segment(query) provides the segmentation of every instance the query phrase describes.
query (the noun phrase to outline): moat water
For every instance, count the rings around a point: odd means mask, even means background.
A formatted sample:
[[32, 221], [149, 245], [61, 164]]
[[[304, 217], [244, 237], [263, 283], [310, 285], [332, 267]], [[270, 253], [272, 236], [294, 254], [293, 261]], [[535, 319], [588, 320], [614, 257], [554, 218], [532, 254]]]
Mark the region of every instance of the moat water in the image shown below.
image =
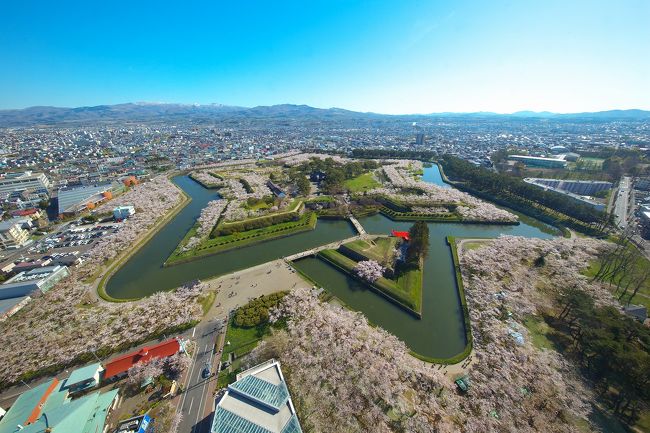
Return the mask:
[[[558, 234], [556, 230], [535, 220], [520, 216], [522, 224], [505, 226], [501, 225], [430, 223], [430, 250], [424, 266], [422, 318], [418, 319], [386, 300], [381, 296], [317, 258], [310, 257], [296, 261], [295, 266], [351, 308], [363, 312], [373, 324], [380, 326], [404, 341], [411, 350], [428, 357], [444, 358], [453, 356], [463, 351], [466, 344], [463, 315], [455, 280], [452, 258], [445, 237], [488, 238], [504, 234], [531, 237], [548, 238]], [[319, 220], [315, 230], [226, 252], [170, 267], [163, 267], [165, 261], [194, 224], [202, 209], [209, 201], [218, 197], [215, 191], [204, 188], [185, 175], [172, 180], [193, 199], [109, 280], [106, 289], [109, 295], [116, 298], [135, 298], [149, 295], [158, 291], [169, 290], [191, 280], [208, 278], [233, 272], [283, 257], [321, 245], [351, 237], [356, 234], [349, 221], [333, 220]], [[389, 234], [392, 229], [407, 230], [413, 224], [409, 222], [394, 222], [380, 214], [359, 219], [367, 232], [373, 234]], [[442, 181], [437, 166], [424, 169], [423, 180], [448, 187]]]

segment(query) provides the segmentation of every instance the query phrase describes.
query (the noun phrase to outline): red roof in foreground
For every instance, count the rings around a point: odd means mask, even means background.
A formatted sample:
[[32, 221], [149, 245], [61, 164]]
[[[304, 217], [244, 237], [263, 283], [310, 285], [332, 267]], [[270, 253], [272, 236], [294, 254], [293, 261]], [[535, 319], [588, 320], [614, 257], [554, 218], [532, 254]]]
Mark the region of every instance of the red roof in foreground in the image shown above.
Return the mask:
[[108, 379], [121, 373], [125, 372], [134, 365], [139, 362], [146, 362], [154, 358], [162, 358], [171, 356], [177, 353], [180, 349], [180, 344], [176, 338], [171, 339], [152, 346], [146, 346], [136, 351], [118, 357], [110, 361], [105, 364], [104, 379]]
[[409, 241], [409, 232], [407, 231], [398, 231], [392, 230], [392, 235], [396, 237], [399, 237], [407, 241]]

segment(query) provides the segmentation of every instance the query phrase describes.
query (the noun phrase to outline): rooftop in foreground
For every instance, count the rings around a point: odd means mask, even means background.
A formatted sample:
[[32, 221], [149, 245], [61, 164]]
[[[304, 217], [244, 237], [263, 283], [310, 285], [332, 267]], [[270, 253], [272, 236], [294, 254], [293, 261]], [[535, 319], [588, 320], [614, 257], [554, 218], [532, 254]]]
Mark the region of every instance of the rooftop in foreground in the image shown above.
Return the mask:
[[272, 360], [266, 362], [241, 373], [237, 377], [237, 381], [230, 385], [225, 393], [217, 403], [211, 433], [302, 433], [301, 428], [281, 371], [279, 362]]

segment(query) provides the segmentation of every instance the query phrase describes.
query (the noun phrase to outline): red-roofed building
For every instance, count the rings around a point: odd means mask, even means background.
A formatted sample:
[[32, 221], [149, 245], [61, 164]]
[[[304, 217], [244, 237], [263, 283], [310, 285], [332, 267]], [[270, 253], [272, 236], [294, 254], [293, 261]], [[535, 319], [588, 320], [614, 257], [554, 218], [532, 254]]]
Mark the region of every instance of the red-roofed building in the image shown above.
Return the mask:
[[136, 351], [120, 356], [104, 364], [105, 370], [103, 376], [104, 380], [110, 379], [126, 372], [134, 365], [140, 362], [147, 362], [155, 358], [163, 358], [171, 356], [179, 352], [180, 348], [179, 341], [175, 338], [153, 345], [144, 347]]
[[37, 220], [44, 216], [44, 211], [40, 209], [34, 208], [29, 208], [27, 209], [19, 209], [11, 211], [10, 214], [14, 217], [23, 218], [28, 217], [33, 220]]
[[405, 241], [409, 241], [410, 240], [408, 231], [398, 231], [392, 230], [392, 234], [394, 237], [398, 237], [404, 239]]

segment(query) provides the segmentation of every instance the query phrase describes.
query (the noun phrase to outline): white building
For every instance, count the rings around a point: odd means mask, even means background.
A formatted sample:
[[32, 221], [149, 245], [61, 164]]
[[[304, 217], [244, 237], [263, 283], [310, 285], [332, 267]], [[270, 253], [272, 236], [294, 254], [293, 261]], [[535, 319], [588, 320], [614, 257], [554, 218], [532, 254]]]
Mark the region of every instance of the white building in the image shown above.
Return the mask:
[[119, 206], [115, 208], [114, 207], [113, 214], [114, 218], [116, 221], [120, 221], [126, 219], [131, 216], [135, 214], [135, 210], [134, 206]]
[[278, 362], [272, 359], [264, 363], [256, 366], [237, 375], [237, 381], [229, 385], [223, 396], [217, 402], [212, 424], [211, 433], [252, 432], [269, 433], [302, 433], [300, 425], [283, 376]]
[[6, 221], [0, 222], [0, 250], [19, 248], [28, 243], [30, 239], [28, 231], [23, 228], [25, 223], [23, 218], [14, 218]]
[[22, 191], [27, 189], [38, 190], [47, 190], [51, 187], [51, 183], [44, 173], [33, 173], [30, 171], [26, 171], [22, 173], [7, 173], [4, 177], [0, 178], [0, 195], [5, 193], [10, 194], [16, 191]]
[[44, 293], [52, 287], [59, 281], [69, 275], [68, 267], [64, 266], [45, 266], [47, 267], [38, 268], [25, 272], [21, 272], [0, 285], [0, 299], [6, 299], [27, 296], [38, 290]]

